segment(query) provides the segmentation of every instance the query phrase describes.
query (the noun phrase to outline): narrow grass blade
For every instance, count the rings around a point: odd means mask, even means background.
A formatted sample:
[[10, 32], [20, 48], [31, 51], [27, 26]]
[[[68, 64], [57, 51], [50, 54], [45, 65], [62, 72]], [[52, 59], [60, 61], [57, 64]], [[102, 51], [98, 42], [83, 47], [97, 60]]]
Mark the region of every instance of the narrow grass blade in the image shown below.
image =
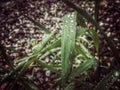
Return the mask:
[[83, 52], [87, 55], [88, 58], [92, 58], [92, 56], [88, 49], [81, 43], [80, 46], [80, 48], [82, 51]]
[[77, 13], [77, 23], [82, 27], [87, 27], [86, 23], [85, 25], [85, 20], [81, 14], [79, 13]]
[[49, 65], [42, 61], [41, 60], [41, 59], [46, 57], [50, 54], [60, 50], [60, 48], [54, 48], [50, 50], [43, 54], [40, 58], [40, 60], [35, 61], [42, 66], [44, 68], [46, 68], [52, 71], [57, 72], [57, 68], [54, 68], [54, 66], [49, 64]]
[[61, 60], [61, 51], [59, 51], [54, 57], [51, 63], [54, 64], [54, 61], [57, 60]]
[[94, 30], [89, 30], [90, 33], [93, 40], [94, 44], [95, 47], [97, 52], [98, 52], [99, 46], [99, 38], [98, 33]]
[[79, 65], [81, 66], [79, 66], [73, 70], [70, 76], [71, 79], [73, 79], [78, 76], [82, 74], [86, 71], [91, 68], [95, 65], [96, 65], [97, 61], [95, 59], [91, 59], [89, 60], [88, 60], [85, 62], [81, 64]]
[[64, 84], [66, 81], [66, 76], [67, 78], [69, 74], [70, 74], [72, 66], [72, 62], [71, 58], [72, 60], [71, 56], [73, 53], [73, 51], [75, 47], [75, 43], [76, 29], [76, 13], [75, 12], [71, 13], [70, 13], [65, 16], [64, 19], [62, 30], [61, 45], [62, 43], [61, 48], [61, 54], [62, 68], [62, 79]]
[[39, 90], [39, 88], [35, 85], [33, 81], [28, 78], [21, 78], [21, 81], [26, 90]]
[[88, 30], [88, 28], [86, 28], [80, 27], [82, 28], [78, 29], [77, 30], [76, 36], [79, 37], [81, 35], [85, 34]]
[[59, 37], [59, 39], [53, 42], [52, 44], [48, 45], [44, 48], [42, 48], [44, 49], [40, 52], [43, 53], [50, 50], [61, 46], [61, 39]]
[[75, 90], [75, 82], [74, 84], [73, 82], [69, 84], [64, 90]]
[[55, 48], [49, 50], [40, 56], [40, 59], [43, 59], [48, 56], [48, 55], [61, 50], [60, 49], [59, 47]]
[[36, 63], [40, 65], [44, 68], [48, 68], [46, 69], [50, 70], [54, 72], [57, 72], [58, 70], [56, 68], [55, 69], [53, 65], [47, 64], [40, 60], [35, 61], [38, 62]]
[[20, 73], [19, 76], [22, 76], [29, 67], [37, 58], [37, 56], [35, 55], [31, 55], [33, 56], [30, 56], [28, 60], [27, 60], [22, 68]]
[[62, 79], [60, 78], [57, 79], [53, 81], [56, 83], [53, 85], [52, 86], [49, 90], [52, 90], [61, 84]]
[[19, 65], [22, 61], [23, 62], [29, 59], [29, 57], [27, 56], [25, 57], [24, 57], [20, 59], [15, 61], [16, 65], [18, 63]]
[[51, 39], [54, 35], [55, 31], [53, 31], [53, 32], [46, 37], [46, 38], [36, 45], [36, 48], [33, 52], [33, 54], [37, 54], [41, 52], [41, 51], [45, 46]]
[[118, 71], [119, 70], [116, 70], [112, 71], [103, 78], [103, 81], [102, 79], [94, 89], [95, 90], [109, 90], [109, 89], [113, 83], [117, 80], [118, 76], [120, 76], [120, 70]]
[[80, 54], [82, 55], [85, 60], [88, 60], [89, 58], [79, 45], [76, 45], [75, 50], [77, 55]]
[[87, 37], [79, 37], [80, 41], [84, 42], [82, 43], [86, 43], [90, 44], [90, 41], [85, 38]]
[[98, 21], [99, 11], [101, 0], [95, 0], [95, 20]]

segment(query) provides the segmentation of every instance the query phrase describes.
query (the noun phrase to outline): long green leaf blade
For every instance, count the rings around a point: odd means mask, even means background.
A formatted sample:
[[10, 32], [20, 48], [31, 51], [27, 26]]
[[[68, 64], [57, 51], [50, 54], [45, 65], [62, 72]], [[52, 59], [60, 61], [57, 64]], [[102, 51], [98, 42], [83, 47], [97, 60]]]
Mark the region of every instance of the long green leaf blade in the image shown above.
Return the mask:
[[85, 62], [81, 64], [79, 65], [81, 66], [79, 66], [73, 70], [70, 76], [71, 79], [73, 79], [78, 76], [82, 74], [93, 66], [96, 65], [97, 61], [95, 59], [91, 59], [89, 60], [88, 60]]
[[49, 65], [40, 60], [37, 60], [37, 63], [41, 65], [43, 68], [48, 68], [46, 69], [50, 70], [54, 72], [57, 72], [57, 69], [53, 67], [53, 66], [49, 64]]
[[92, 37], [93, 41], [95, 47], [97, 52], [98, 52], [99, 48], [99, 38], [98, 33], [94, 30], [89, 30], [90, 33]]
[[25, 79], [25, 78], [20, 79], [23, 81], [21, 81], [24, 86], [26, 89], [27, 90], [38, 90], [40, 89], [36, 86], [38, 85], [34, 85], [36, 84], [31, 80], [28, 78]]
[[80, 24], [81, 27], [87, 27], [86, 23], [85, 25], [85, 20], [84, 19], [80, 13], [77, 13], [77, 23]]
[[62, 31], [61, 45], [62, 43], [61, 47], [62, 46], [61, 50], [61, 54], [62, 66], [62, 74], [63, 82], [66, 81], [65, 78], [68, 77], [69, 73], [70, 74], [72, 66], [72, 60], [70, 60], [71, 58], [71, 56], [75, 47], [75, 43], [76, 29], [76, 14], [75, 12], [68, 14], [64, 17], [64, 19]]
[[41, 52], [42, 48], [43, 50], [44, 48], [48, 41], [49, 43], [50, 39], [54, 36], [55, 31], [53, 31], [53, 32], [46, 37], [46, 38], [36, 45], [36, 49], [35, 47], [33, 54], [37, 54]]
[[43, 48], [42, 52], [41, 50], [42, 53], [48, 51], [57, 47], [58, 47], [62, 46], [60, 45], [61, 43], [61, 39], [59, 37], [59, 39], [53, 42], [52, 44], [48, 45], [47, 46], [47, 47]]

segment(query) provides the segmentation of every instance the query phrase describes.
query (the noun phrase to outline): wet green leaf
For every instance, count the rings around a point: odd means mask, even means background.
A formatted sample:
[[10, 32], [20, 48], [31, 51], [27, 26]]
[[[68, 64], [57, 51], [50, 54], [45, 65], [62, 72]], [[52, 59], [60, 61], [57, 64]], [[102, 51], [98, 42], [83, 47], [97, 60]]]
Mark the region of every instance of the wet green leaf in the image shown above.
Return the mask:
[[75, 47], [75, 43], [76, 31], [76, 12], [72, 12], [74, 13], [70, 13], [66, 15], [65, 14], [63, 25], [62, 30], [61, 45], [62, 43], [61, 48], [61, 54], [62, 68], [62, 73], [63, 83], [67, 82], [66, 81], [66, 76], [67, 78], [70, 72], [71, 72], [72, 66], [72, 60], [71, 55], [73, 55], [73, 51]]

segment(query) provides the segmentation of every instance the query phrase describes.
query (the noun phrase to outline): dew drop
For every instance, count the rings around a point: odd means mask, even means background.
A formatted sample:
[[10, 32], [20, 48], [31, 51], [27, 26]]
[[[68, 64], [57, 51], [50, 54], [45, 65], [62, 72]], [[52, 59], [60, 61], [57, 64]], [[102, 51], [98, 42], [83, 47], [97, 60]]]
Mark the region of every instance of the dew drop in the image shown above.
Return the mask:
[[68, 19], [70, 16], [71, 15], [68, 15]]
[[75, 21], [71, 20], [71, 23]]
[[115, 72], [114, 74], [116, 77], [119, 76], [119, 72]]
[[74, 17], [74, 13], [73, 14], [72, 12], [71, 17]]
[[71, 30], [69, 31], [72, 33], [75, 31]]
[[45, 75], [49, 77], [51, 73], [49, 70], [45, 72]]

